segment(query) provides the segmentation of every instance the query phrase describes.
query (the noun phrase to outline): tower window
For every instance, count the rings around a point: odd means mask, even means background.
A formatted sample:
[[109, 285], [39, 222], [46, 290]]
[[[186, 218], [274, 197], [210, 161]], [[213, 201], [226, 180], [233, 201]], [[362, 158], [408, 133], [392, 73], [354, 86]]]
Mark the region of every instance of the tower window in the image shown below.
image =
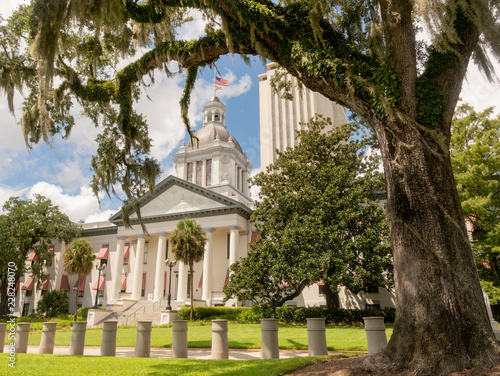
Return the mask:
[[203, 165], [203, 161], [197, 161], [196, 164], [196, 184], [201, 186], [202, 184], [202, 179]]
[[220, 116], [217, 114], [214, 115], [214, 120], [215, 122], [219, 122], [220, 120]]
[[188, 182], [192, 182], [193, 178], [193, 163], [188, 163], [187, 166], [187, 180]]
[[211, 166], [212, 160], [210, 159], [209, 158], [206, 162], [206, 186], [210, 186], [211, 184]]

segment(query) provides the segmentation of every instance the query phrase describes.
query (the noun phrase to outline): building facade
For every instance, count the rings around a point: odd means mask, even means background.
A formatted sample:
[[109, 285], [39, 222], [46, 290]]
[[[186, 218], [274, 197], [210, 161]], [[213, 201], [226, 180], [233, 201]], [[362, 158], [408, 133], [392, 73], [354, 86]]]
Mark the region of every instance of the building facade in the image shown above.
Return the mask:
[[259, 80], [260, 138], [261, 167], [262, 171], [277, 159], [276, 149], [283, 151], [288, 147], [293, 147], [297, 144], [296, 131], [304, 129], [304, 125], [317, 114], [330, 118], [333, 124], [340, 125], [346, 123], [346, 116], [344, 108], [320, 94], [312, 91], [303, 86], [299, 86], [295, 77], [286, 74], [285, 79], [291, 83], [292, 100], [283, 99], [280, 95], [273, 93], [271, 81], [275, 74], [277, 67], [277, 63], [268, 63], [266, 67], [266, 72], [258, 76]]
[[[253, 204], [249, 196], [248, 179], [252, 165], [238, 143], [231, 135], [225, 125], [226, 108], [217, 97], [213, 97], [204, 107], [204, 125], [195, 133], [196, 139], [180, 147], [173, 159], [177, 176], [169, 176], [155, 186], [154, 195], [147, 195], [139, 199], [141, 215], [147, 227], [147, 233], [143, 232], [134, 212], [131, 216], [133, 228], [125, 229], [120, 211], [112, 216], [107, 222], [81, 223], [84, 230], [83, 237], [90, 241], [96, 251], [97, 263], [106, 264], [98, 284], [98, 271], [95, 267], [91, 273], [78, 281], [78, 277], [65, 273], [63, 267], [65, 243], [55, 243], [52, 247], [54, 254], [53, 263], [47, 267], [48, 281], [41, 284], [28, 275], [21, 278], [17, 299], [17, 311], [24, 315], [30, 314], [45, 291], [66, 290], [70, 299], [70, 311], [74, 310], [75, 294], [79, 294], [79, 306], [93, 306], [98, 293], [99, 305], [107, 307], [125, 300], [158, 300], [167, 294], [169, 274], [165, 261], [173, 258], [169, 250], [168, 236], [183, 218], [192, 218], [206, 230], [207, 239], [203, 261], [195, 265], [193, 280], [189, 278], [188, 267], [181, 262], [174, 266], [171, 286], [173, 306], [184, 306], [190, 302], [190, 283], [194, 284], [194, 299], [204, 305], [222, 305], [223, 295], [222, 289], [229, 279], [229, 265], [246, 255], [254, 232], [249, 222]], [[236, 302], [227, 301], [228, 306]]]

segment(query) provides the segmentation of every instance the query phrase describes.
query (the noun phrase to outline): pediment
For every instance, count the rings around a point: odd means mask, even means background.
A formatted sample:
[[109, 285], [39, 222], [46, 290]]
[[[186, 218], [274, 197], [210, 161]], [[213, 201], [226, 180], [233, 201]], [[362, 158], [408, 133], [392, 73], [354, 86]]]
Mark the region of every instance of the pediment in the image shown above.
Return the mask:
[[[155, 193], [152, 195], [146, 195], [139, 200], [142, 219], [172, 215], [178, 215], [184, 213], [192, 213], [236, 207], [240, 207], [241, 203], [207, 189], [173, 176], [170, 176], [155, 186]], [[122, 216], [120, 211], [110, 219], [113, 222], [121, 221]], [[137, 220], [137, 213], [131, 213], [130, 220]]]

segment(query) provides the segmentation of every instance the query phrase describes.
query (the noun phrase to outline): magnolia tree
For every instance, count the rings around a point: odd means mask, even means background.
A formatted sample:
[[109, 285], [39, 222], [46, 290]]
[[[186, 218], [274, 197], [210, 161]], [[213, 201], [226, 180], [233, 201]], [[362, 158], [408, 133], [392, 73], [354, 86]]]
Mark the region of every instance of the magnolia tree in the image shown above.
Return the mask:
[[[171, 75], [169, 62], [174, 61], [188, 73], [180, 112], [190, 130], [187, 115], [189, 100], [199, 68], [213, 63], [224, 54], [257, 55], [276, 62], [305, 86], [352, 110], [372, 127], [380, 144], [386, 183], [398, 311], [392, 337], [385, 351], [388, 362], [425, 374], [437, 374], [475, 365], [496, 362], [499, 356], [483, 300], [451, 167], [449, 150], [451, 121], [469, 62], [473, 59], [491, 77], [491, 65], [485, 52], [487, 48], [496, 56], [500, 56], [500, 27], [497, 16], [500, 6], [497, 0], [351, 0], [255, 0], [35, 0], [22, 7], [1, 28], [1, 87], [6, 93], [12, 109], [14, 90], [23, 88], [27, 92], [21, 124], [28, 145], [43, 139], [49, 142], [54, 133], [66, 135], [74, 124], [70, 111], [73, 104], [79, 101], [85, 114], [101, 126], [97, 154], [92, 161], [94, 191], [109, 190], [119, 182], [130, 200], [151, 188], [158, 173], [158, 164], [148, 156], [151, 143], [144, 118], [133, 109], [144, 78], [159, 70]], [[195, 41], [176, 40], [176, 28], [187, 19], [187, 10], [199, 10], [207, 22], [205, 33]], [[431, 35], [432, 42], [417, 39], [417, 32], [424, 25]], [[137, 58], [136, 47], [144, 47], [148, 51]], [[116, 69], [121, 59], [126, 59], [123, 69]]]
[[382, 174], [377, 171], [379, 158], [367, 155], [372, 138], [367, 134], [360, 135], [354, 123], [336, 126], [326, 133], [325, 126], [332, 124], [318, 117], [305, 125], [308, 131], [298, 131], [299, 145], [278, 154], [277, 160], [252, 179], [252, 184], [261, 187], [255, 210], [251, 218], [260, 233], [251, 247], [248, 256], [230, 266], [234, 273], [224, 289], [227, 299], [234, 297], [269, 306], [271, 315], [276, 308], [300, 295], [305, 288], [319, 282], [323, 285], [328, 307], [338, 304], [338, 289], [340, 285], [357, 294], [365, 287], [367, 282], [386, 288], [392, 288], [392, 256], [388, 238], [388, 228], [384, 213], [375, 194], [382, 184]]

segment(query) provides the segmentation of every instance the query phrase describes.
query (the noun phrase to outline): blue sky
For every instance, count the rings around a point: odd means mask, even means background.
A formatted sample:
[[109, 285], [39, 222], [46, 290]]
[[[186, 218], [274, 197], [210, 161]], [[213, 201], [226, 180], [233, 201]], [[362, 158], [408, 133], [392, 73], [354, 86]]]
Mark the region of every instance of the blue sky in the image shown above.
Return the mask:
[[[42, 142], [31, 150], [27, 150], [18, 123], [21, 111], [17, 109], [15, 119], [8, 111], [6, 97], [0, 97], [0, 115], [2, 130], [0, 141], [0, 206], [12, 195], [27, 197], [37, 193], [47, 196], [65, 212], [72, 220], [83, 219], [87, 221], [104, 220], [120, 208], [119, 200], [105, 200], [101, 211], [88, 186], [91, 176], [89, 168], [91, 155], [96, 149], [95, 138], [97, 131], [88, 120], [75, 113], [76, 123], [69, 140], [65, 141], [55, 138], [53, 150]], [[226, 80], [230, 80], [230, 86], [216, 93], [227, 108], [226, 126], [247, 153], [256, 170], [260, 167], [259, 128], [258, 75], [266, 71], [260, 59], [253, 58], [251, 67], [247, 66], [239, 56], [225, 56], [216, 65]], [[171, 161], [173, 154], [186, 138], [186, 133], [180, 117], [179, 102], [183, 88], [184, 75], [168, 78], [157, 72], [155, 76], [155, 84], [146, 91], [151, 100], [144, 96], [137, 107], [147, 117], [150, 128], [150, 134], [154, 141], [153, 155], [161, 161], [165, 177], [172, 172], [173, 165]], [[500, 86], [487, 83], [475, 67], [471, 66], [461, 96], [478, 110], [491, 106], [495, 106], [500, 98]], [[201, 126], [201, 110], [213, 94], [213, 70], [205, 68], [197, 81], [191, 101], [190, 118], [196, 129]], [[183, 38], [188, 39], [202, 33], [203, 23], [198, 19], [181, 31]], [[20, 0], [1, 0], [0, 13], [6, 19]], [[18, 94], [16, 100], [18, 107], [22, 100]]]

